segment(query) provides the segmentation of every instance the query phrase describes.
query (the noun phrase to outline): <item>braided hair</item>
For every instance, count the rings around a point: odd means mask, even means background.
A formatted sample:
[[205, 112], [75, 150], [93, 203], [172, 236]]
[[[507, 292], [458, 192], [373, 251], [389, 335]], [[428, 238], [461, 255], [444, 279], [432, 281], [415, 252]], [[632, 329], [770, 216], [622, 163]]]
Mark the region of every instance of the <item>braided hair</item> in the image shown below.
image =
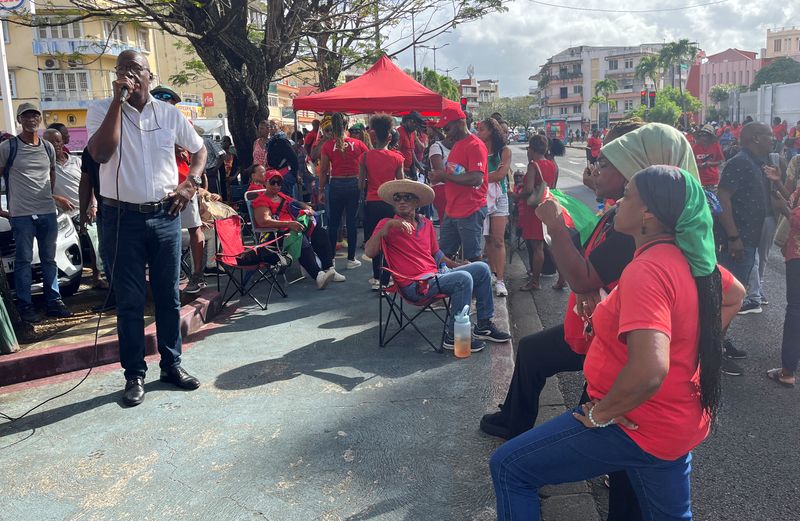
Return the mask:
[[345, 133], [347, 126], [346, 116], [342, 113], [338, 112], [332, 115], [332, 132], [335, 139], [338, 150], [342, 153], [344, 153]]
[[[700, 331], [698, 355], [698, 361], [700, 369], [700, 396], [701, 406], [714, 422], [721, 400], [721, 371], [723, 338], [721, 320], [722, 293], [721, 274], [717, 267], [708, 275], [694, 277], [698, 294], [698, 306]], [[674, 231], [684, 209], [686, 196], [686, 182], [680, 171], [675, 167], [663, 166], [651, 166], [635, 175], [633, 181], [647, 209], [665, 226]]]

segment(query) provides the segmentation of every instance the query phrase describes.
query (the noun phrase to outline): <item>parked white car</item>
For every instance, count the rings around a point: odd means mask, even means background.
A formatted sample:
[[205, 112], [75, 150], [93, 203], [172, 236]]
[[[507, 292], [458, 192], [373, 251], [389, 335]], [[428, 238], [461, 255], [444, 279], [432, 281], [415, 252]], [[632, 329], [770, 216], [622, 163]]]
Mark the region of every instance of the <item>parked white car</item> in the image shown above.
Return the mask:
[[[55, 259], [58, 269], [59, 284], [61, 296], [66, 297], [70, 296], [78, 290], [81, 281], [83, 266], [81, 247], [79, 236], [68, 214], [60, 213], [57, 218], [58, 228], [58, 234]], [[13, 275], [16, 249], [10, 223], [6, 218], [0, 216], [0, 255], [10, 288], [14, 289], [14, 279]], [[33, 276], [31, 289], [33, 294], [39, 294], [43, 292], [43, 283], [37, 243], [34, 239], [32, 263]], [[2, 207], [7, 209], [6, 196], [2, 195]]]

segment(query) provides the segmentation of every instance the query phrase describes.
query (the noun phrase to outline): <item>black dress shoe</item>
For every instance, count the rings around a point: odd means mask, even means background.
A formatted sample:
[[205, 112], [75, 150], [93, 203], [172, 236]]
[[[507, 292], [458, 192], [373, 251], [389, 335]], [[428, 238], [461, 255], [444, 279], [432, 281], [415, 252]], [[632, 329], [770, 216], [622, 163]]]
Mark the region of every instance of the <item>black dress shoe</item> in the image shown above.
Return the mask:
[[169, 370], [161, 370], [160, 379], [162, 382], [169, 383], [181, 388], [191, 390], [197, 389], [200, 385], [199, 379], [191, 375], [184, 369], [180, 366], [179, 366]]
[[127, 380], [122, 400], [125, 405], [132, 407], [141, 404], [145, 395], [143, 378], [132, 378], [134, 379]]

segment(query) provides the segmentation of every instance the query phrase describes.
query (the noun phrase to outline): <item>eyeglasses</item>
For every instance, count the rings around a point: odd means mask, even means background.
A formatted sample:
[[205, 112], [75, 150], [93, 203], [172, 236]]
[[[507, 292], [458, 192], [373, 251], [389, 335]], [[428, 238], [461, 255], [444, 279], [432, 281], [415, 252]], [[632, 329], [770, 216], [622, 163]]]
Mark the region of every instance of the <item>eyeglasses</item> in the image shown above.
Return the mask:
[[171, 101], [175, 98], [172, 94], [164, 92], [158, 92], [152, 95], [156, 99], [167, 102]]
[[417, 196], [413, 194], [409, 193], [395, 193], [393, 196], [393, 201], [398, 202], [413, 202], [418, 200]]
[[282, 184], [282, 179], [276, 178], [269, 180], [268, 184], [273, 186], [277, 186]]

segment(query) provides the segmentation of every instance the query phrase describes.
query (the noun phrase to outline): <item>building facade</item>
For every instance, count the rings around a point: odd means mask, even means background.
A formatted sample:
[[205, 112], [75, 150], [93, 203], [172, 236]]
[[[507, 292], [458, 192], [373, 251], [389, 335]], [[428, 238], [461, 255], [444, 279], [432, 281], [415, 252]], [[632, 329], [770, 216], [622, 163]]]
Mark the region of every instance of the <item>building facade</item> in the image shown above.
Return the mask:
[[476, 114], [479, 107], [479, 91], [478, 82], [473, 78], [467, 78], [459, 81], [462, 98], [466, 98], [466, 111]]
[[771, 59], [779, 57], [790, 57], [800, 61], [800, 28], [793, 27], [789, 29], [783, 28], [776, 30], [767, 29], [765, 53], [763, 57], [767, 59]]
[[731, 48], [716, 54], [708, 56], [698, 65], [692, 67], [698, 71], [697, 93], [690, 89], [691, 93], [701, 100], [703, 107], [700, 120], [705, 122], [706, 108], [714, 105], [714, 101], [710, 99], [710, 91], [716, 85], [729, 84], [748, 88], [752, 83], [758, 70], [763, 66], [763, 62], [758, 56], [756, 52], [736, 49]]
[[490, 105], [498, 100], [500, 96], [499, 91], [499, 82], [496, 80], [487, 79], [489, 80], [478, 80], [478, 102], [480, 106], [486, 104]]
[[[579, 46], [569, 48], [549, 58], [536, 74], [528, 78], [537, 82], [537, 86], [530, 88], [529, 93], [534, 99], [532, 108], [539, 116], [538, 124], [545, 119], [565, 119], [569, 129], [586, 131], [601, 124], [601, 107], [591, 103], [598, 82], [605, 79], [615, 79], [618, 89], [608, 96], [613, 102], [608, 108], [607, 116], [609, 125], [621, 119], [641, 103], [641, 90], [652, 90], [663, 86], [663, 78], [656, 86], [650, 78], [643, 80], [635, 78], [635, 70], [642, 57], [658, 54], [664, 44], [644, 44], [637, 46], [625, 47], [621, 46], [611, 47]], [[602, 119], [605, 124], [605, 113]]]

